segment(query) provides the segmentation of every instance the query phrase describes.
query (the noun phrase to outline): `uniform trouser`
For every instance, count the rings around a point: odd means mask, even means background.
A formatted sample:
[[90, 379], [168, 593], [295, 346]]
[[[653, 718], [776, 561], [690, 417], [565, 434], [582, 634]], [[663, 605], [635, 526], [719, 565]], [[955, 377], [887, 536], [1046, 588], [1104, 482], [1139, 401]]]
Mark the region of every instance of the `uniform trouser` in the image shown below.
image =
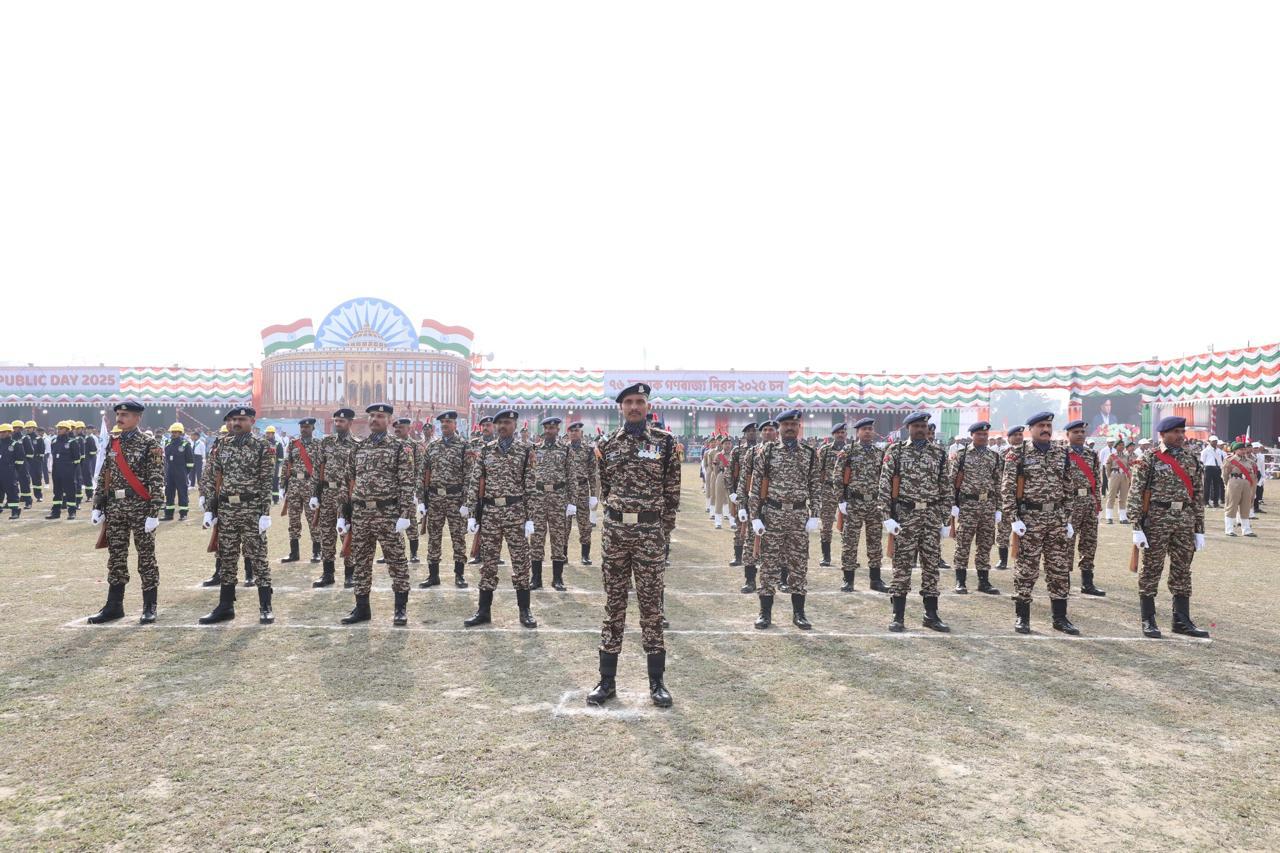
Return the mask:
[[459, 513], [464, 497], [460, 494], [443, 496], [434, 494], [429, 496], [426, 515], [428, 542], [428, 552], [427, 557], [429, 562], [439, 562], [442, 558], [444, 528], [447, 523], [451, 547], [452, 560], [456, 563], [466, 561], [468, 554], [465, 537], [466, 521]]
[[1071, 506], [1069, 519], [1075, 533], [1068, 545], [1069, 570], [1074, 563], [1080, 571], [1094, 572], [1097, 547], [1098, 523], [1096, 505], [1092, 498], [1084, 498], [1076, 497]]
[[1012, 519], [1006, 516], [996, 525], [996, 539], [997, 547], [1003, 549], [1008, 548], [1010, 545]]
[[19, 493], [16, 475], [11, 471], [0, 472], [0, 498], [4, 501], [0, 508], [15, 509], [20, 507]]
[[1130, 478], [1119, 470], [1111, 474], [1108, 479], [1109, 484], [1107, 493], [1106, 508], [1112, 510], [1125, 511], [1130, 489]]
[[188, 483], [189, 487], [197, 487], [203, 470], [204, 455], [193, 455], [194, 465], [188, 472]]
[[804, 509], [780, 509], [766, 505], [761, 512], [761, 518], [765, 525], [765, 531], [762, 537], [758, 593], [759, 597], [772, 597], [781, 579], [781, 569], [788, 568], [788, 586], [792, 594], [803, 595], [807, 592], [807, 572], [809, 537], [805, 530], [809, 512]]
[[[755, 565], [750, 553], [749, 542], [751, 531], [750, 524], [739, 522], [738, 526], [734, 533], [734, 544], [736, 548], [740, 546], [744, 549], [743, 560], [748, 565]], [[745, 507], [746, 496], [739, 496], [744, 503], [737, 505], [731, 505], [731, 510], [736, 516], [739, 506]]]
[[990, 570], [990, 556], [996, 534], [995, 507], [992, 502], [967, 500], [961, 499], [965, 501], [960, 505], [961, 513], [956, 525], [955, 548], [953, 564], [956, 569], [968, 569], [970, 548], [974, 547], [974, 569], [981, 571]]
[[1204, 499], [1206, 503], [1220, 503], [1223, 498], [1225, 489], [1223, 483], [1222, 470], [1221, 466], [1205, 466], [1204, 471]]
[[667, 535], [660, 524], [626, 524], [605, 518], [602, 538], [602, 574], [605, 597], [605, 614], [601, 636], [601, 651], [615, 655], [621, 652], [628, 600], [628, 587], [634, 582], [639, 609], [644, 651], [650, 654], [664, 651], [662, 620], [662, 603], [664, 587], [664, 563]]
[[[322, 559], [327, 562], [334, 562], [338, 551], [338, 535], [336, 531], [336, 521], [340, 512], [339, 493], [335, 490], [327, 488], [322, 491], [317, 521], [321, 535]], [[349, 557], [343, 563], [349, 568], [351, 564]]]
[[857, 498], [848, 502], [842, 537], [841, 565], [843, 570], [853, 570], [858, 562], [858, 541], [861, 534], [865, 530], [868, 565], [870, 569], [877, 570], [881, 568], [882, 548], [883, 514], [874, 500]]
[[372, 570], [376, 548], [380, 543], [392, 584], [393, 591], [401, 593], [410, 591], [409, 575], [403, 539], [395, 530], [396, 523], [400, 516], [397, 507], [371, 509], [358, 504], [353, 508], [351, 558], [353, 573], [353, 590], [356, 595], [369, 595], [372, 585]]
[[309, 509], [308, 504], [313, 492], [313, 481], [307, 478], [290, 480], [287, 485], [286, 498], [286, 508], [288, 516], [288, 534], [291, 541], [301, 538], [303, 516], [305, 516], [309, 535], [313, 542], [319, 541], [313, 521], [313, 515]]
[[920, 593], [922, 597], [934, 597], [938, 596], [939, 564], [941, 560], [940, 539], [940, 523], [932, 512], [900, 509], [899, 514], [900, 531], [895, 538], [895, 552], [893, 558], [893, 574], [889, 593], [894, 596], [905, 596], [910, 592], [912, 571], [918, 559], [921, 567], [921, 580]]
[[[566, 518], [565, 527], [566, 540], [571, 536], [571, 531], [575, 521], [578, 529], [579, 544], [585, 546], [590, 544], [592, 530], [594, 526], [590, 519], [589, 498], [587, 498], [585, 505], [579, 508], [574, 516]], [[578, 494], [588, 495], [585, 485]]]
[[547, 539], [550, 539], [551, 560], [556, 561], [566, 561], [568, 530], [566, 523], [567, 496], [565, 492], [535, 493], [531, 498], [531, 518], [534, 523], [534, 530], [529, 542], [529, 550], [531, 559], [542, 562], [546, 553]]
[[1051, 600], [1067, 599], [1070, 588], [1071, 543], [1066, 539], [1067, 516], [1065, 512], [1036, 510], [1024, 512], [1021, 519], [1027, 526], [1027, 533], [1020, 538], [1015, 577], [1015, 596], [1019, 601], [1030, 602], [1035, 584], [1040, 574], [1042, 560], [1046, 586]]
[[280, 475], [281, 469], [279, 465], [274, 468], [273, 475], [273, 481], [272, 490], [273, 498], [278, 499], [281, 493], [280, 486]]
[[130, 535], [138, 555], [138, 574], [144, 591], [158, 587], [159, 575], [155, 552], [155, 534], [145, 532], [145, 521], [151, 514], [150, 504], [131, 498], [112, 500], [106, 504], [105, 519], [108, 548], [107, 580], [110, 585], [126, 585], [129, 580], [128, 558]]
[[1245, 520], [1249, 519], [1250, 503], [1252, 496], [1249, 481], [1242, 477], [1228, 477], [1225, 488], [1225, 519], [1230, 520], [1238, 519]]
[[[183, 468], [171, 471], [166, 471], [165, 478], [165, 509], [170, 512], [174, 511], [187, 512], [189, 507], [188, 494], [187, 469]], [[175, 505], [175, 493], [177, 500]]]
[[82, 461], [79, 470], [81, 491], [86, 492], [94, 487], [94, 469], [95, 461], [91, 456]]
[[65, 506], [74, 509], [78, 503], [79, 495], [76, 488], [77, 474], [75, 465], [55, 466], [53, 472], [53, 507]]
[[503, 541], [506, 542], [511, 560], [511, 574], [513, 586], [517, 589], [530, 589], [530, 560], [529, 541], [524, 532], [525, 515], [522, 507], [518, 504], [510, 507], [485, 506], [480, 523], [480, 554], [482, 561], [480, 584], [480, 591], [492, 591], [496, 589], [498, 580], [498, 562]]
[[29, 502], [32, 497], [32, 490], [30, 474], [27, 470], [27, 465], [25, 460], [20, 464], [15, 465], [15, 469], [19, 488], [20, 496], [24, 502]]
[[270, 565], [267, 559], [267, 536], [258, 530], [261, 506], [219, 504], [217, 517], [218, 535], [217, 563], [223, 585], [237, 584], [240, 556], [254, 565], [255, 584], [260, 587], [272, 587]]
[[820, 542], [831, 542], [833, 537], [833, 529], [838, 511], [838, 498], [834, 490], [824, 487], [820, 493], [820, 517], [821, 525]]
[[1168, 589], [1171, 594], [1190, 596], [1192, 592], [1191, 565], [1194, 555], [1195, 513], [1190, 510], [1173, 511], [1152, 506], [1143, 529], [1148, 540], [1148, 548], [1142, 551], [1142, 565], [1138, 577], [1139, 594], [1143, 597], [1154, 597], [1157, 593], [1166, 555], [1169, 559]]

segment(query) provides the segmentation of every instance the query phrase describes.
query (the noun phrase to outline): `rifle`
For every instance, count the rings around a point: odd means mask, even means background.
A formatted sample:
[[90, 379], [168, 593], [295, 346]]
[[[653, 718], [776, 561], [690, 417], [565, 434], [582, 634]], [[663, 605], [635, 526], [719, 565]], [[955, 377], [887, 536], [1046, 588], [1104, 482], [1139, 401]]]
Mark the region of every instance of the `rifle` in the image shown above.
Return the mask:
[[[95, 545], [95, 549], [103, 549], [108, 547], [107, 528], [107, 523], [104, 510], [104, 517], [100, 525], [100, 531]], [[103, 485], [100, 494], [108, 497], [111, 493], [111, 471], [104, 463], [103, 478]], [[105, 508], [105, 500], [103, 505]]]
[[218, 551], [219, 539], [219, 528], [217, 524], [217, 515], [219, 496], [222, 488], [223, 478], [223, 473], [219, 470], [215, 476], [214, 493], [211, 498], [206, 504], [210, 513], [214, 516], [214, 523], [212, 526], [210, 539], [206, 551], [208, 553], [215, 553]]
[[[761, 478], [760, 487], [760, 506], [763, 507], [768, 497], [770, 477], [765, 476]], [[759, 558], [762, 539], [762, 534], [755, 534], [753, 549], [753, 562]]]
[[475, 515], [477, 523], [477, 530], [470, 551], [470, 559], [477, 559], [480, 555], [480, 548], [481, 534], [480, 525], [482, 524], [485, 490], [485, 478], [481, 475], [479, 482]]
[[[423, 494], [423, 501], [424, 507], [429, 505], [429, 490], [432, 478], [430, 469], [424, 467]], [[424, 511], [420, 524], [420, 533], [428, 533], [427, 520], [427, 515]]]
[[[1024, 494], [1024, 475], [1021, 470], [1020, 464], [1016, 480], [1016, 499], [1015, 504], [1016, 514], [1016, 518], [1020, 519], [1021, 514], [1022, 502]], [[1009, 554], [1011, 560], [1016, 561], [1019, 554], [1020, 546], [1020, 536], [1015, 532], [1011, 531], [1011, 537]]]
[[[895, 473], [891, 479], [890, 519], [897, 521], [897, 504], [900, 488], [900, 474]], [[889, 533], [885, 553], [891, 561], [895, 555], [896, 549], [896, 534]]]
[[[847, 463], [847, 455], [846, 462], [842, 469], [842, 487], [840, 496], [846, 503], [848, 498], [847, 491], [847, 487], [851, 478], [851, 470]], [[843, 534], [845, 523], [845, 513], [839, 511], [837, 504], [837, 511], [836, 528]]]
[[[968, 448], [965, 448], [960, 451], [959, 458], [959, 462], [953, 484], [954, 488], [953, 497], [953, 506], [959, 506], [959, 500], [960, 490], [963, 480], [963, 472]], [[957, 518], [953, 515], [950, 521], [950, 535], [952, 539], [956, 538], [957, 530]]]
[[341, 555], [343, 559], [349, 559], [351, 555], [351, 543], [353, 528], [353, 506], [350, 500], [354, 494], [354, 482], [348, 479], [348, 502], [343, 505], [343, 517], [348, 521], [348, 529], [346, 533], [343, 537]]
[[[1151, 476], [1149, 474], [1143, 490], [1142, 509], [1142, 513], [1139, 520], [1138, 527], [1145, 533], [1145, 524], [1149, 511], [1151, 499], [1151, 493], [1150, 486]], [[1131, 572], [1137, 573], [1139, 569], [1140, 559], [1140, 547], [1135, 543], [1132, 547], [1129, 568]], [[1148, 465], [1148, 472], [1153, 471], [1153, 465]]]
[[[325, 461], [321, 461], [316, 467], [316, 483], [312, 493], [319, 499], [323, 500], [324, 476], [323, 474]], [[313, 530], [319, 526], [319, 521], [320, 509], [319, 505], [314, 512], [310, 516], [308, 520], [309, 529]]]

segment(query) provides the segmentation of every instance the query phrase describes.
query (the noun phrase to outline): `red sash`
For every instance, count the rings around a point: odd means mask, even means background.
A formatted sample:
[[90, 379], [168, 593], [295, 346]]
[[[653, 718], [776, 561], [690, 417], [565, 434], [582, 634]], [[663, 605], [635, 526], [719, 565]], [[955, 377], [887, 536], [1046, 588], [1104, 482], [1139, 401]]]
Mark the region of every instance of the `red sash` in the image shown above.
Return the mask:
[[1194, 488], [1190, 477], [1177, 461], [1170, 455], [1162, 451], [1157, 450], [1153, 452], [1156, 458], [1168, 465], [1175, 474], [1182, 482], [1187, 491], [1189, 500], [1194, 500]]
[[313, 476], [313, 464], [305, 447], [299, 439], [294, 439], [292, 443], [299, 449], [301, 458], [308, 476]]
[[133, 472], [123, 452], [119, 438], [114, 438], [111, 443], [117, 468], [132, 490], [144, 501], [151, 501], [151, 494]]
[[1249, 482], [1251, 486], [1255, 485], [1254, 475], [1247, 467], [1240, 463], [1238, 459], [1234, 458], [1229, 460], [1231, 464], [1238, 468]]
[[1116, 463], [1121, 469], [1126, 476], [1130, 476], [1130, 470], [1128, 465], [1118, 458], [1115, 459]]
[[1080, 454], [1068, 451], [1068, 456], [1084, 474], [1089, 484], [1091, 493], [1095, 498], [1095, 506], [1098, 502], [1097, 495], [1096, 479], [1090, 467]]

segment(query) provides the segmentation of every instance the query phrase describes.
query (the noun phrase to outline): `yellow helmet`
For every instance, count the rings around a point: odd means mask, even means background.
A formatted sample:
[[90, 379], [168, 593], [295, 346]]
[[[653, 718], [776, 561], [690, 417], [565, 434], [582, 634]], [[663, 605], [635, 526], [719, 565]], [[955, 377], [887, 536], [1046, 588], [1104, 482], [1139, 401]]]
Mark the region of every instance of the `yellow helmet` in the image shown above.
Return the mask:
[[12, 424], [8, 422], [0, 422], [0, 432], [12, 432]]
[[27, 428], [37, 428], [37, 423], [33, 420], [27, 420], [24, 425]]
[[122, 432], [122, 428], [118, 425], [112, 426], [111, 433], [113, 435], [118, 435]]
[[20, 420], [16, 420], [12, 422], [11, 428], [20, 430], [24, 428], [24, 422]]
[[265, 432], [268, 433], [275, 433], [276, 431], [275, 427], [270, 425], [266, 427]]
[[178, 432], [185, 433], [185, 427], [179, 422], [175, 422], [169, 427], [169, 432]]
[[229, 432], [228, 427], [225, 423], [220, 427], [219, 432], [221, 434], [226, 434]]

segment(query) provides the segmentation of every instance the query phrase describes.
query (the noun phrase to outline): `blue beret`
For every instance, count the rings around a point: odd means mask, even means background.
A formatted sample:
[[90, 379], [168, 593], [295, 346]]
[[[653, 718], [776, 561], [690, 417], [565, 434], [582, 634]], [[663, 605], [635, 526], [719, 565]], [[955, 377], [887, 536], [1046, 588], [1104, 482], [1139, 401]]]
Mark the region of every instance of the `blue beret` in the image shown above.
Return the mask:
[[1069, 431], [1074, 429], [1087, 427], [1087, 422], [1082, 419], [1077, 419], [1069, 422], [1064, 426], [1064, 430]]
[[1175, 416], [1168, 416], [1160, 420], [1155, 428], [1158, 433], [1162, 433], [1186, 426], [1186, 418]]
[[578, 429], [582, 429], [584, 425], [582, 421], [575, 421], [567, 425], [567, 430]]
[[794, 420], [799, 420], [802, 416], [799, 410], [795, 409], [791, 409], [778, 415], [776, 419], [779, 424], [783, 422]]
[[1007, 435], [1010, 436], [1024, 432], [1024, 427], [1021, 425], [1015, 425], [1007, 430]]
[[760, 424], [761, 429], [772, 427], [776, 429], [779, 425], [776, 420], [768, 420]]
[[355, 413], [352, 409], [346, 408], [342, 408], [335, 411], [332, 416], [334, 418], [344, 418], [350, 420], [355, 418]]
[[366, 413], [370, 414], [375, 413], [384, 413], [388, 415], [393, 414], [393, 408], [390, 404], [382, 403], [376, 403], [366, 407]]
[[616, 402], [620, 404], [624, 398], [630, 395], [637, 394], [644, 396], [647, 399], [651, 392], [651, 386], [646, 383], [641, 382], [632, 385], [622, 390], [616, 397]]
[[551, 416], [543, 419], [540, 423], [541, 426], [558, 425], [562, 423], [562, 419], [555, 416]]
[[866, 426], [874, 426], [875, 420], [869, 417], [865, 417], [860, 419], [853, 424], [853, 428], [856, 430]]
[[308, 417], [299, 420], [298, 422], [299, 426], [315, 426], [317, 422], [316, 418], [312, 417]]
[[403, 425], [411, 425], [412, 421], [409, 417], [401, 417], [396, 419], [392, 424], [396, 426]]
[[509, 409], [507, 410], [503, 410], [497, 413], [493, 417], [493, 421], [496, 421], [504, 419], [518, 420], [519, 416], [516, 410]]
[[1055, 416], [1052, 412], [1046, 411], [1041, 411], [1028, 418], [1026, 422], [1026, 426], [1029, 427], [1044, 421], [1052, 421]]
[[847, 431], [847, 425], [845, 422], [841, 422], [832, 427], [831, 431], [833, 435], [837, 432], [843, 431]]
[[495, 419], [491, 416], [485, 416], [478, 421], [478, 425], [492, 424]]
[[904, 425], [908, 425], [916, 422], [927, 421], [930, 419], [930, 415], [925, 412], [917, 412], [909, 415], [904, 419]]
[[758, 429], [758, 424], [755, 422], [749, 422], [742, 428], [742, 432], [745, 433], [749, 431], [753, 431]]
[[456, 420], [458, 416], [457, 412], [452, 410], [447, 410], [437, 415], [435, 419], [438, 421], [449, 420]]
[[134, 401], [127, 401], [116, 404], [113, 408], [113, 412], [129, 412], [142, 413], [145, 409], [141, 404]]
[[251, 407], [239, 407], [229, 411], [226, 416], [226, 418], [242, 416], [245, 417], [256, 417], [256, 410]]
[[968, 430], [971, 434], [980, 431], [989, 430], [991, 425], [986, 421], [979, 421], [968, 426]]

